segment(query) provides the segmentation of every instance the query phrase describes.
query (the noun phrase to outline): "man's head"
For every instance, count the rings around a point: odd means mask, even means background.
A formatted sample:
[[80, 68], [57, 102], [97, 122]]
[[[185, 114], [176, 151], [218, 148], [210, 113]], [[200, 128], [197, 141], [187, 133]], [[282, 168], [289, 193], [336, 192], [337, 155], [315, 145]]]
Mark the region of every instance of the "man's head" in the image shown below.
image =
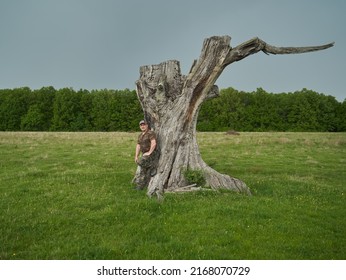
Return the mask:
[[146, 131], [148, 129], [148, 125], [146, 121], [145, 120], [141, 120], [139, 123], [140, 128], [142, 131]]

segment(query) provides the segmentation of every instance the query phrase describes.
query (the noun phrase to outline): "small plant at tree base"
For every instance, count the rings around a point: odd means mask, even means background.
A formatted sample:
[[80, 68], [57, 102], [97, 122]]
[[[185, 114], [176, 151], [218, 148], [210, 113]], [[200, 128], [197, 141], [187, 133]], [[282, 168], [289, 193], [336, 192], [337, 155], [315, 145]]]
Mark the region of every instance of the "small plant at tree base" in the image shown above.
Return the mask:
[[206, 183], [205, 175], [204, 174], [203, 170], [198, 169], [194, 169], [186, 168], [183, 172], [184, 177], [188, 184], [190, 185], [195, 184], [200, 187], [205, 185]]

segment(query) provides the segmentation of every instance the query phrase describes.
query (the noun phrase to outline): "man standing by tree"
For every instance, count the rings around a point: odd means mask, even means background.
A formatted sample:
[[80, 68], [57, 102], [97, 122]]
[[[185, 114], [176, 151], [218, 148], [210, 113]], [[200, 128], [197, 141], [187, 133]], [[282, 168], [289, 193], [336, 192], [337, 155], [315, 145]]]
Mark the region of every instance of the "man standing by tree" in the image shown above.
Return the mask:
[[[136, 185], [134, 189], [141, 190], [148, 186], [151, 177], [156, 174], [156, 167], [157, 155], [158, 155], [156, 147], [157, 146], [156, 135], [154, 131], [150, 130], [149, 126], [147, 122], [142, 119], [139, 124], [142, 131], [138, 138], [135, 154], [135, 161], [138, 166], [133, 182]], [[139, 158], [140, 153], [142, 153], [142, 157]]]

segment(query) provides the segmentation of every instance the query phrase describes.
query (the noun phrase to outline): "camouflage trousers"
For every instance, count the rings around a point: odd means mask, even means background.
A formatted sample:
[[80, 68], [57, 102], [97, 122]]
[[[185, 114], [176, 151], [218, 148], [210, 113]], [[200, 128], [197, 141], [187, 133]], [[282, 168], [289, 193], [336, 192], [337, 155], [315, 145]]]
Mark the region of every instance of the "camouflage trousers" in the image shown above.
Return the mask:
[[143, 189], [148, 186], [148, 185], [150, 181], [151, 177], [155, 176], [157, 171], [156, 171], [158, 159], [158, 153], [154, 151], [150, 156], [143, 156], [138, 160], [137, 164], [138, 164], [136, 172], [132, 182], [136, 187], [138, 189]]

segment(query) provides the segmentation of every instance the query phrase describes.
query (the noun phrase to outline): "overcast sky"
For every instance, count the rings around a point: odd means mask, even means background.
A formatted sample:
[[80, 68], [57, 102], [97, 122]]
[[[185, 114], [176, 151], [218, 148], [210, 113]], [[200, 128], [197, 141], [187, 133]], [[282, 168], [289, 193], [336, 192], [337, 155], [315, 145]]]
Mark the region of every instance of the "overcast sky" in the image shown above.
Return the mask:
[[13, 88], [25, 86], [36, 89], [46, 86], [53, 86], [57, 89], [70, 86], [75, 89], [135, 89], [135, 82], [139, 77], [139, 67], [173, 59], [180, 61], [182, 74], [187, 74], [194, 59], [198, 58], [205, 38], [216, 35], [228, 35], [232, 37], [231, 44], [234, 47], [254, 37], [259, 37], [273, 46], [304, 46], [325, 44], [335, 41], [335, 47], [323, 51], [296, 55], [268, 56], [261, 52], [228, 66], [216, 82], [220, 89], [229, 87], [250, 92], [260, 87], [269, 92], [277, 93], [298, 91], [305, 88], [336, 97], [340, 101], [346, 99], [346, 1], [342, 0], [240, 0], [168, 0], [0, 0], [0, 88]]

